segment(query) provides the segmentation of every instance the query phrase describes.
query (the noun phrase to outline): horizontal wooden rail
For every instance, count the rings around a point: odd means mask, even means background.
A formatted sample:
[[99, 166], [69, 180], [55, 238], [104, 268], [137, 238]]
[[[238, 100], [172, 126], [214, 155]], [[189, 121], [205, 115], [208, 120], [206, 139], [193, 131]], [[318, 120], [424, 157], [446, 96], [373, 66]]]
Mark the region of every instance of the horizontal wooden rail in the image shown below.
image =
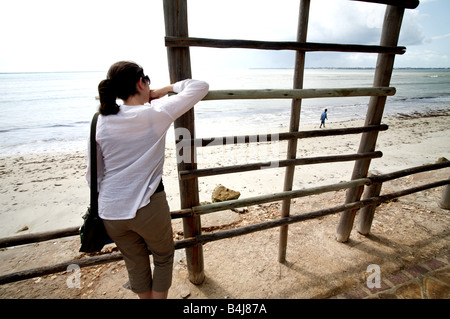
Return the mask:
[[419, 4], [419, 0], [351, 0], [353, 1], [357, 1], [382, 4], [397, 6], [402, 7], [409, 9], [415, 9]]
[[108, 263], [122, 260], [123, 258], [121, 252], [113, 253], [85, 258], [72, 260], [56, 264], [22, 271], [17, 272], [0, 276], [0, 285], [9, 283], [47, 275], [62, 272], [66, 272], [69, 265], [77, 265], [81, 268], [82, 267], [86, 267]]
[[372, 181], [377, 183], [384, 182], [418, 173], [440, 169], [450, 167], [450, 161], [441, 162], [433, 164], [429, 164], [415, 167], [402, 170], [395, 172], [384, 174], [372, 176], [370, 178]]
[[[242, 99], [298, 99], [321, 98], [344, 97], [380, 96], [394, 96], [397, 90], [393, 87], [354, 87], [352, 88], [333, 88], [311, 89], [259, 89], [239, 90], [235, 89], [221, 90], [211, 90], [202, 100], [206, 101], [215, 100]], [[177, 94], [172, 92], [168, 95], [175, 95]], [[98, 95], [94, 99], [99, 100]]]
[[314, 195], [356, 187], [371, 184], [371, 180], [368, 178], [363, 178], [354, 180], [327, 185], [304, 189], [299, 190], [287, 191], [265, 195], [256, 196], [243, 199], [230, 200], [226, 201], [208, 204], [194, 207], [188, 210], [173, 211], [171, 215], [173, 219], [196, 215], [200, 215], [231, 209], [257, 205], [289, 199], [304, 197]]
[[296, 166], [301, 165], [317, 164], [339, 162], [357, 160], [378, 158], [382, 157], [382, 152], [378, 151], [375, 152], [361, 153], [346, 155], [338, 155], [304, 158], [271, 161], [231, 166], [212, 168], [180, 171], [179, 176], [180, 180], [184, 180], [198, 177], [202, 177], [225, 174], [235, 173], [270, 168], [275, 168], [284, 167], [292, 165]]
[[292, 50], [310, 52], [324, 51], [333, 52], [345, 52], [368, 53], [403, 54], [406, 52], [406, 48], [402, 46], [394, 46], [396, 47], [373, 45], [345, 44], [323, 43], [300, 42], [290, 41], [262, 41], [250, 40], [228, 39], [195, 38], [193, 37], [183, 37], [165, 36], [165, 43], [166, 47], [195, 47], [222, 48], [253, 49], [266, 50]]
[[358, 127], [354, 127], [338, 129], [316, 130], [293, 132], [286, 132], [274, 134], [245, 135], [239, 136], [212, 137], [193, 139], [177, 139], [176, 142], [178, 147], [186, 147], [188, 146], [197, 147], [218, 146], [234, 144], [242, 144], [266, 142], [274, 142], [293, 139], [297, 139], [318, 137], [335, 136], [339, 135], [356, 134], [375, 131], [386, 131], [389, 125], [383, 124], [380, 125], [373, 125]]
[[[450, 184], [450, 179], [440, 181], [408, 189], [363, 200], [316, 211], [302, 214], [285, 217], [270, 221], [233, 229], [204, 234], [191, 238], [175, 241], [175, 249], [181, 249], [191, 247], [196, 245], [228, 238], [231, 238], [255, 232], [308, 220], [338, 213], [343, 211], [356, 209], [389, 201], [396, 198], [408, 195], [425, 190]], [[0, 285], [55, 273], [67, 271], [68, 265], [78, 265], [80, 268], [118, 261], [123, 258], [120, 252], [85, 258], [72, 260], [54, 265], [31, 269], [17, 272], [0, 276]]]
[[244, 99], [298, 99], [321, 98], [344, 97], [378, 96], [394, 96], [397, 90], [393, 87], [354, 87], [352, 88], [334, 88], [312, 89], [271, 89], [249, 90], [211, 90], [203, 99], [204, 101], [213, 100]]
[[[371, 181], [368, 179], [361, 179], [348, 182], [312, 188], [272, 194], [242, 199], [216, 203], [177, 210], [171, 212], [171, 218], [174, 219], [192, 216], [198, 214], [210, 213], [228, 209], [260, 204], [271, 202], [288, 198], [294, 198], [312, 195], [329, 191], [335, 191], [347, 188], [355, 187], [363, 185], [368, 185]], [[4, 248], [12, 246], [23, 245], [31, 243], [40, 242], [58, 238], [74, 236], [79, 234], [79, 227], [72, 227], [66, 229], [41, 233], [29, 234], [8, 237], [0, 239], [0, 248]]]
[[249, 226], [206, 234], [199, 235], [194, 238], [188, 238], [189, 245], [203, 244], [204, 243], [227, 238], [230, 238], [276, 227], [325, 216], [348, 210], [358, 209], [366, 206], [379, 204], [385, 202], [404, 196], [429, 189], [438, 187], [450, 184], [450, 179], [447, 179], [411, 188], [405, 190], [370, 198], [361, 200], [356, 202], [350, 203], [316, 211], [282, 218]]
[[9, 237], [1, 238], [0, 241], [0, 249], [12, 246], [24, 245], [26, 244], [45, 241], [60, 238], [73, 236], [79, 234], [79, 230], [80, 226], [72, 227], [58, 230], [39, 233], [35, 233], [19, 235]]

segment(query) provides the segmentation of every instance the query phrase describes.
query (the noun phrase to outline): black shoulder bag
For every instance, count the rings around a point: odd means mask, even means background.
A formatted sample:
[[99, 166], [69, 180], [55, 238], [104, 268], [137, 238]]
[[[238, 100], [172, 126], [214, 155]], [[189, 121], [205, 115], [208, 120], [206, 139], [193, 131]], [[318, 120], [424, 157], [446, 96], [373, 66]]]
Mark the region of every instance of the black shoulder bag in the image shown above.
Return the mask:
[[81, 241], [81, 249], [78, 251], [88, 253], [101, 251], [105, 244], [112, 242], [105, 230], [102, 219], [98, 215], [97, 181], [97, 157], [96, 134], [96, 126], [99, 113], [97, 111], [92, 120], [90, 138], [90, 160], [91, 170], [90, 193], [90, 207], [88, 207], [87, 211], [83, 217], [84, 221], [79, 230]]

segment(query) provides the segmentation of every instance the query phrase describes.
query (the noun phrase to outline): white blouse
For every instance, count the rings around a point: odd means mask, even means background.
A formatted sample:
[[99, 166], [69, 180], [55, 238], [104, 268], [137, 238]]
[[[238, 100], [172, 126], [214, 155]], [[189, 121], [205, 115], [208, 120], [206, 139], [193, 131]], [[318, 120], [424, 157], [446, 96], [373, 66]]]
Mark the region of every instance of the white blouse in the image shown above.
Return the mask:
[[[162, 178], [163, 172], [166, 133], [173, 122], [203, 98], [208, 92], [209, 86], [206, 82], [188, 79], [174, 84], [174, 92], [178, 94], [151, 101], [151, 104], [135, 106], [121, 105], [120, 110], [116, 115], [98, 116], [96, 137], [97, 145], [97, 152], [99, 203], [99, 215], [102, 219], [111, 220], [118, 220], [134, 218], [138, 209], [148, 204], [151, 196], [155, 191]], [[88, 146], [88, 161], [86, 178], [90, 185], [90, 151]]]

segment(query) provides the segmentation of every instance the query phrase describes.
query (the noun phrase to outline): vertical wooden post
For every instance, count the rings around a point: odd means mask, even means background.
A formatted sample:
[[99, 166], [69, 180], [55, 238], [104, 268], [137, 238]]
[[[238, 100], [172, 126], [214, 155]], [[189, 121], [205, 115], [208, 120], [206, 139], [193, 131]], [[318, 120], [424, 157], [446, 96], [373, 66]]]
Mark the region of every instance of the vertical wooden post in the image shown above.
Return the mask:
[[[363, 235], [369, 235], [373, 219], [377, 205], [376, 204], [361, 208], [359, 215], [357, 226], [357, 231]], [[368, 198], [379, 196], [382, 186], [382, 182], [375, 182], [368, 186], [364, 192], [364, 199], [370, 199]], [[369, 177], [377, 176], [381, 175], [381, 172], [374, 170], [369, 172]]]
[[[309, 16], [310, 0], [302, 0], [300, 3], [297, 39], [298, 42], [306, 42], [308, 22]], [[305, 55], [305, 51], [296, 51], [295, 68], [293, 83], [293, 89], [302, 89], [304, 76]], [[290, 132], [298, 132], [299, 128], [301, 107], [302, 99], [295, 99], [292, 101], [290, 123]], [[285, 262], [286, 257], [286, 253], [288, 230], [288, 225], [280, 226], [280, 236], [278, 261], [281, 263]], [[294, 177], [295, 165], [286, 167], [284, 186], [284, 191], [288, 191], [292, 190], [293, 178]], [[287, 159], [296, 159], [297, 143], [297, 139], [291, 139], [288, 143]], [[282, 217], [287, 217], [290, 213], [290, 206], [291, 200], [287, 199], [282, 202]]]
[[442, 194], [442, 198], [439, 204], [441, 208], [445, 209], [450, 210], [450, 185], [446, 185]]
[[[386, 9], [381, 37], [380, 45], [389, 46], [397, 46], [402, 21], [405, 9], [402, 7], [388, 5]], [[393, 54], [379, 54], [378, 57], [373, 87], [389, 86], [393, 68], [395, 55]], [[380, 125], [386, 100], [386, 97], [371, 97], [370, 100], [365, 122], [365, 126], [372, 125]], [[350, 235], [353, 225], [354, 218], [357, 210], [343, 211], [337, 230], [336, 240], [340, 242], [346, 242]], [[374, 151], [378, 134], [378, 131], [363, 133], [358, 152], [361, 153]], [[355, 162], [352, 179], [356, 179], [366, 177], [370, 163], [370, 159], [365, 160], [360, 160]], [[359, 200], [362, 194], [363, 186], [354, 188], [348, 190], [346, 196], [346, 203], [350, 203]]]
[[[163, 4], [164, 10], [166, 36], [188, 37], [187, 0], [164, 0]], [[167, 48], [170, 79], [172, 83], [192, 77], [191, 73], [190, 52], [188, 47], [179, 48], [175, 47]], [[204, 271], [203, 250], [200, 244], [190, 248], [186, 248], [186, 254], [189, 277], [190, 281], [195, 284], [201, 284], [205, 278]], [[199, 205], [198, 184], [198, 179], [194, 178], [185, 181], [179, 180], [180, 198], [181, 208], [188, 208]], [[174, 122], [175, 134], [178, 128], [182, 128], [187, 129], [190, 133], [191, 138], [195, 138], [194, 108], [192, 108]], [[201, 221], [199, 216], [183, 218], [184, 237], [192, 237], [201, 234]], [[197, 169], [195, 148], [191, 146], [190, 153], [190, 161], [186, 162], [182, 161], [182, 155], [177, 154], [178, 171]]]

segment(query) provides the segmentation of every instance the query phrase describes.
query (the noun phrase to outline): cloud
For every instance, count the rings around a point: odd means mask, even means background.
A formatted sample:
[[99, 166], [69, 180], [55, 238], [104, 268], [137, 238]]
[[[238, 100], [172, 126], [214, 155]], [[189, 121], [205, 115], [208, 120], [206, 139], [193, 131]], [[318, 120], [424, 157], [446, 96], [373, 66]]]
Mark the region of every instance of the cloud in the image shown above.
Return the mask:
[[298, 12], [298, 1], [282, 1], [282, 5], [276, 1], [270, 0], [232, 0], [224, 1], [196, 0], [188, 2], [189, 35], [193, 37], [220, 38], [225, 39], [247, 39], [267, 41], [284, 40], [295, 40], [296, 36]]
[[396, 66], [399, 67], [412, 67], [410, 66], [425, 68], [447, 68], [450, 64], [450, 55], [444, 53], [429, 49], [423, 49], [419, 47], [411, 47], [405, 54], [396, 58]]
[[400, 33], [399, 41], [399, 45], [409, 46], [414, 45], [419, 45], [425, 43], [426, 39], [423, 27], [420, 24], [420, 20], [424, 19], [427, 16], [420, 14], [420, 10], [407, 10], [405, 12]]
[[[189, 3], [189, 32], [191, 36], [231, 39], [247, 39], [285, 41], [296, 41], [298, 13], [298, 3], [293, 1], [285, 3], [264, 0], [256, 1], [242, 1], [230, 0], [225, 3], [218, 3], [214, 1], [198, 0]], [[341, 0], [317, 0], [311, 2], [307, 41], [314, 42], [353, 44], [379, 45], [386, 6], [382, 5], [355, 1]], [[216, 65], [223, 68], [238, 67], [293, 67], [295, 53], [283, 51], [273, 51], [257, 52], [253, 50], [237, 50], [193, 49], [193, 61], [199, 61], [197, 65]], [[374, 67], [376, 62], [376, 54], [319, 52], [321, 53], [307, 53], [306, 65], [310, 67]], [[411, 46], [422, 44], [427, 40], [420, 22], [427, 17], [416, 10], [406, 10], [399, 39], [399, 45]]]
[[438, 40], [445, 39], [450, 37], [450, 33], [442, 35], [438, 36], [434, 36], [430, 38], [433, 40]]
[[[0, 72], [29, 71], [104, 70], [119, 59], [134, 60], [154, 72], [167, 73], [167, 58], [164, 43], [164, 25], [162, 1], [131, 0], [124, 5], [120, 0], [80, 0], [76, 2], [51, 0], [0, 1], [0, 10], [4, 13], [0, 22], [3, 46], [0, 52]], [[299, 1], [245, 0], [214, 1], [210, 0], [188, 0], [189, 26], [189, 36], [196, 37], [235, 39], [250, 39], [272, 41], [296, 41], [299, 7]], [[316, 0], [311, 2], [307, 41], [314, 42], [369, 44], [378, 44], [386, 6], [356, 1], [340, 0]], [[192, 64], [197, 68], [293, 67], [294, 51], [266, 51], [227, 49], [191, 48]], [[447, 30], [441, 31], [442, 35], [426, 35], [421, 25], [430, 18], [420, 8], [415, 10], [406, 10], [400, 36], [399, 45], [410, 47], [433, 44], [437, 53], [442, 41], [448, 38]], [[306, 63], [310, 66], [374, 66], [375, 54], [349, 54], [325, 52], [321, 53], [308, 53]], [[421, 4], [431, 2], [422, 0]]]
[[[108, 1], [102, 0], [91, 1], [87, 0], [71, 1], [61, 1], [51, 0], [31, 1], [1, 1], [0, 8], [3, 14], [0, 24], [0, 28], [5, 31], [2, 35], [2, 42], [7, 43], [7, 47], [0, 52], [0, 72], [48, 71], [97, 70], [106, 69], [117, 60], [124, 59], [146, 60], [158, 50], [151, 51], [153, 44], [158, 40], [164, 58], [165, 51], [163, 40], [164, 32], [162, 4], [156, 2], [143, 0], [130, 0], [125, 6], [122, 1], [112, 0]], [[158, 14], [154, 13], [153, 8], [157, 8]], [[151, 32], [152, 29], [160, 32]], [[152, 11], [155, 15], [151, 16]]]
[[310, 10], [310, 18], [308, 30], [308, 41], [315, 42], [342, 43], [365, 44], [374, 44], [379, 42], [384, 13], [383, 6], [366, 3], [338, 0], [324, 0], [312, 2]]
[[[193, 37], [202, 37], [232, 39], [248, 39], [272, 41], [296, 41], [297, 34], [299, 6], [297, 1], [278, 2], [265, 0], [252, 1], [248, 0], [244, 1], [230, 0], [226, 2], [206, 1], [195, 0], [189, 3], [189, 34]], [[386, 6], [345, 0], [318, 0], [311, 2], [307, 41], [312, 42], [361, 44], [378, 44]], [[246, 67], [252, 68], [263, 67], [293, 67], [295, 53], [291, 51], [265, 51], [228, 49], [224, 50], [191, 48], [191, 56], [194, 64], [199, 66], [214, 65], [221, 68]], [[328, 53], [307, 53], [307, 66], [354, 66], [363, 67], [369, 64], [374, 66], [375, 55]]]

